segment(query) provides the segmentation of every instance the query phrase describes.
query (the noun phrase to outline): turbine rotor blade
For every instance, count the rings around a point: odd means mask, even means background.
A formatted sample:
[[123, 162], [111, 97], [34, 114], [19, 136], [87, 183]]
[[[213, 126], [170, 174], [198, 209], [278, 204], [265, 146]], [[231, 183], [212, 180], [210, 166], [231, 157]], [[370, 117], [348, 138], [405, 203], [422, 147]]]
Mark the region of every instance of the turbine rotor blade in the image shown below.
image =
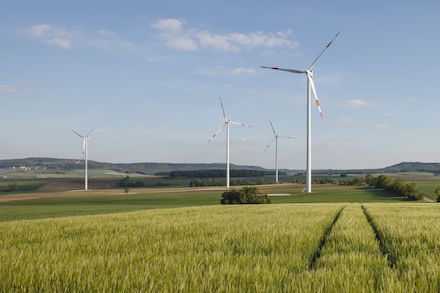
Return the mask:
[[225, 127], [226, 123], [223, 123], [221, 127], [212, 135], [208, 142], [209, 143], [211, 143], [216, 137], [223, 129]]
[[260, 66], [262, 68], [276, 70], [284, 71], [292, 73], [305, 73], [305, 71], [304, 70], [290, 69], [274, 67]]
[[227, 120], [224, 108], [221, 97], [219, 95], [219, 98], [222, 110], [224, 118], [226, 119], [224, 120]]
[[272, 123], [270, 119], [268, 119], [270, 123], [272, 130], [274, 134], [274, 135], [278, 135], [277, 134]]
[[309, 72], [307, 72], [307, 75], [310, 85], [313, 94], [319, 111], [320, 113], [321, 118], [323, 118], [323, 115], [319, 102], [315, 87], [313, 79]]
[[314, 66], [324, 53], [331, 45], [334, 40], [339, 36], [340, 32], [338, 32], [333, 38], [326, 46], [316, 58], [311, 65], [308, 70], [312, 70]]
[[264, 151], [267, 151], [273, 143], [275, 141], [276, 137], [275, 135], [269, 144], [268, 144]]
[[77, 132], [73, 130], [71, 131], [73, 132], [77, 135], [82, 138], [84, 138], [82, 135]]
[[87, 137], [95, 130], [97, 126], [93, 127], [87, 134], [86, 137]]
[[239, 122], [229, 121], [228, 123], [235, 125], [246, 127], [251, 127], [251, 125]]

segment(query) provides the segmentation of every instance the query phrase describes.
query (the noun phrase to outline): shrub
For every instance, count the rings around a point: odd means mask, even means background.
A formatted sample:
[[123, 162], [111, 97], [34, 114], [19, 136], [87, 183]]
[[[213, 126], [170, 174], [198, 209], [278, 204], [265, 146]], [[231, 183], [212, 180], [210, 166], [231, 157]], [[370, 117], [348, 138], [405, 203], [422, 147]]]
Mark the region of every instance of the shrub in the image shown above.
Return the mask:
[[270, 200], [266, 194], [260, 194], [258, 189], [255, 187], [244, 187], [239, 190], [233, 190], [225, 192], [222, 195], [221, 204], [271, 204]]
[[12, 192], [16, 190], [17, 188], [17, 183], [12, 183], [8, 185], [8, 191]]

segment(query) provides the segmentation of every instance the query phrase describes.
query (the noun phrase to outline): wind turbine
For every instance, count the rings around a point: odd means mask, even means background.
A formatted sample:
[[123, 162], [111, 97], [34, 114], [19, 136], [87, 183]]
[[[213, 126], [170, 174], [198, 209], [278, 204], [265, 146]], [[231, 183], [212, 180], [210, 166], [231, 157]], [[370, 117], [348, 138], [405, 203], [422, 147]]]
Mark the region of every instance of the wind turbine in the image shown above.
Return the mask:
[[323, 115], [320, 106], [315, 87], [313, 79], [313, 68], [324, 53], [331, 45], [333, 41], [337, 38], [340, 33], [339, 31], [330, 42], [326, 46], [316, 58], [308, 69], [304, 70], [290, 69], [274, 67], [261, 66], [261, 68], [277, 70], [284, 71], [291, 73], [305, 74], [307, 77], [307, 174], [306, 189], [307, 193], [311, 193], [311, 91], [312, 91], [319, 111], [322, 119]]
[[73, 132], [77, 135], [83, 139], [83, 146], [82, 151], [84, 156], [85, 166], [85, 191], [89, 190], [88, 189], [88, 145], [89, 135], [94, 131], [96, 127], [94, 127], [84, 136], [73, 130], [71, 131]]
[[222, 125], [211, 137], [208, 142], [210, 144], [223, 129], [226, 125], [226, 186], [229, 190], [230, 184], [230, 162], [229, 149], [230, 151], [229, 142], [229, 129], [231, 124], [234, 125], [242, 126], [247, 127], [251, 127], [251, 125], [243, 124], [245, 123], [236, 122], [229, 120], [226, 115], [222, 101], [221, 97], [219, 97], [221, 107], [224, 118], [225, 119]]
[[272, 140], [267, 146], [265, 150], [266, 151], [268, 150], [275, 140], [275, 179], [276, 183], [279, 183], [278, 176], [279, 171], [278, 166], [278, 138], [295, 139], [294, 137], [286, 136], [279, 135], [275, 130], [273, 125], [270, 119], [269, 118], [269, 122], [271, 126], [274, 136]]

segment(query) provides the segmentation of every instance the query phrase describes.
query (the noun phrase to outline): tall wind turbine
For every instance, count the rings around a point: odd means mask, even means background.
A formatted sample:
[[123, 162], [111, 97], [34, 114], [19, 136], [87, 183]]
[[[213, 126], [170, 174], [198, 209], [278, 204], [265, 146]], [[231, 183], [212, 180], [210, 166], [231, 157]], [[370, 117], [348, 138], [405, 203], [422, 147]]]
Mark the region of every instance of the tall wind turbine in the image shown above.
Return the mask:
[[94, 127], [84, 136], [73, 130], [72, 131], [77, 135], [83, 139], [83, 146], [82, 151], [84, 156], [85, 166], [85, 189], [83, 190], [87, 191], [88, 189], [88, 145], [89, 135], [93, 132], [96, 127]]
[[269, 122], [271, 126], [274, 136], [272, 140], [267, 146], [265, 150], [266, 151], [268, 150], [275, 140], [275, 179], [276, 183], [279, 183], [279, 179], [278, 172], [279, 174], [278, 161], [278, 139], [281, 138], [291, 139], [295, 139], [294, 137], [286, 136], [279, 135], [275, 130], [273, 125], [270, 119], [269, 118]]
[[230, 184], [230, 162], [229, 149], [230, 151], [229, 142], [229, 136], [230, 138], [229, 132], [230, 124], [235, 125], [247, 127], [251, 127], [252, 126], [243, 123], [237, 122], [232, 121], [227, 118], [222, 101], [221, 97], [219, 97], [221, 107], [224, 118], [225, 119], [222, 125], [211, 137], [208, 142], [211, 143], [215, 138], [224, 128], [226, 125], [226, 186], [229, 190]]
[[304, 70], [290, 69], [274, 67], [261, 66], [261, 68], [271, 69], [276, 70], [285, 71], [291, 73], [305, 74], [307, 77], [307, 180], [306, 189], [307, 193], [311, 193], [311, 91], [312, 91], [319, 111], [322, 119], [323, 115], [319, 103], [313, 79], [313, 68], [324, 53], [331, 45], [333, 41], [337, 38], [340, 33], [339, 31], [330, 42], [326, 46], [316, 58], [308, 69]]

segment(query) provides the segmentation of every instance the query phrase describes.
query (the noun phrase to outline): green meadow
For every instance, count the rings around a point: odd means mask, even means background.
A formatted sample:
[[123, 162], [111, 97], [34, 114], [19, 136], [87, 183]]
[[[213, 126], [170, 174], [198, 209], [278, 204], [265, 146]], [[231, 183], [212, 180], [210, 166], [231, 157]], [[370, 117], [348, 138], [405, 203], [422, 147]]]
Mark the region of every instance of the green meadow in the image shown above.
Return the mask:
[[[219, 205], [223, 189], [208, 190], [187, 188], [180, 191], [172, 188], [140, 189], [132, 188], [127, 195], [122, 189], [107, 190], [64, 192], [53, 192], [41, 193], [43, 196], [38, 196], [40, 193], [33, 193], [18, 200], [21, 195], [7, 195], [12, 201], [1, 202], [5, 198], [6, 194], [0, 196], [0, 221], [24, 219], [31, 219], [68, 216], [112, 213], [133, 211], [146, 209], [171, 208], [194, 206]], [[312, 194], [302, 193], [303, 185], [289, 184], [287, 185], [268, 185], [260, 187], [260, 190], [274, 196], [270, 197], [273, 204], [284, 203], [305, 203], [366, 202], [400, 202], [403, 198], [396, 197], [384, 191], [365, 187], [350, 187], [333, 185], [321, 186], [317, 185]], [[276, 196], [290, 194], [290, 196]]]

